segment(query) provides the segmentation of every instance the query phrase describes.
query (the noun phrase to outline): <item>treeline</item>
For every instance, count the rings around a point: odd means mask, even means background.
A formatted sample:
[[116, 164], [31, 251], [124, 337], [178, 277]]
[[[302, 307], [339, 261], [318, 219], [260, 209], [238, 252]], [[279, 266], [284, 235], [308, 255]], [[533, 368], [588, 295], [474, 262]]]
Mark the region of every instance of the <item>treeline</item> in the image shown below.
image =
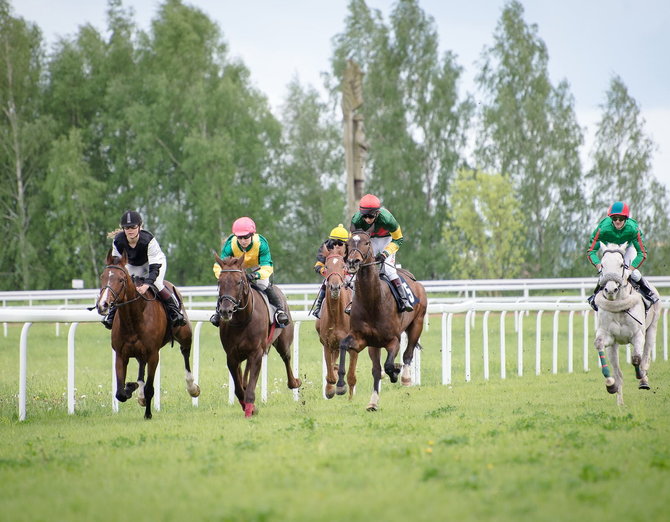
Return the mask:
[[589, 167], [579, 160], [583, 139], [567, 80], [553, 86], [548, 73], [549, 53], [535, 25], [526, 23], [522, 4], [514, 0], [505, 5], [476, 77], [477, 93], [459, 94], [462, 69], [453, 53], [439, 54], [436, 22], [413, 0], [398, 0], [386, 21], [363, 0], [350, 0], [342, 32], [334, 36], [332, 58], [324, 77], [327, 100], [313, 87], [293, 81], [279, 115], [274, 115], [264, 94], [256, 89], [246, 65], [229, 57], [222, 29], [199, 10], [179, 0], [161, 2], [148, 32], [140, 31], [121, 0], [109, 0], [107, 29], [83, 26], [76, 35], [60, 39], [48, 52], [39, 27], [13, 15], [10, 1], [0, 0], [0, 204], [1, 210], [0, 289], [68, 288], [75, 277], [95, 288], [109, 242], [106, 236], [126, 209], [138, 209], [168, 255], [168, 278], [179, 285], [212, 284], [212, 249], [218, 251], [235, 218], [249, 214], [271, 243], [277, 282], [316, 282], [312, 267], [316, 250], [331, 228], [350, 219], [345, 214], [345, 181], [339, 84], [348, 59], [353, 58], [364, 70], [362, 111], [369, 148], [366, 191], [377, 194], [400, 222], [407, 239], [397, 258], [421, 279], [579, 276], [592, 274], [584, 254], [590, 232], [613, 200], [626, 199], [646, 234], [650, 257], [643, 267], [645, 274], [666, 274], [670, 246], [666, 190], [650, 172], [654, 143], [646, 133], [639, 107], [620, 77], [614, 75], [604, 96]]

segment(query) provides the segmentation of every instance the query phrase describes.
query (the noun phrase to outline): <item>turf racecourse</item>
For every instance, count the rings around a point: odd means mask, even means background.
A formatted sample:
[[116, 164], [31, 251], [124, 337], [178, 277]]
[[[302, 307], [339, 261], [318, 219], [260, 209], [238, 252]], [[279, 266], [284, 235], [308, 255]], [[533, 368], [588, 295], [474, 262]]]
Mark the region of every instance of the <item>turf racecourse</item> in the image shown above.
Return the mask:
[[[615, 398], [607, 394], [593, 353], [590, 373], [581, 371], [581, 363], [575, 362], [575, 373], [550, 373], [551, 353], [544, 355], [541, 375], [535, 376], [531, 353], [523, 377], [517, 377], [512, 364], [504, 381], [492, 366], [490, 381], [484, 381], [473, 354], [473, 382], [463, 382], [459, 332], [454, 333], [454, 383], [450, 386], [439, 385], [439, 328], [432, 326], [422, 338], [422, 386], [403, 388], [384, 380], [379, 413], [365, 412], [370, 390], [370, 361], [365, 353], [360, 357], [358, 391], [352, 402], [341, 396], [327, 402], [321, 396], [320, 348], [309, 325], [301, 325], [301, 377], [305, 381], [299, 402], [294, 401], [276, 353], [270, 352], [270, 397], [253, 419], [244, 419], [240, 406], [229, 406], [225, 362], [213, 328], [203, 328], [200, 381], [203, 391], [198, 408], [194, 408], [184, 388], [182, 360], [177, 348], [162, 349], [162, 408], [147, 422], [135, 399], [120, 406], [119, 414], [112, 413], [110, 403], [111, 359], [108, 334], [98, 325], [80, 325], [77, 334], [77, 414], [68, 416], [65, 397], [67, 329], [55, 338], [54, 325], [34, 325], [29, 336], [27, 421], [17, 422], [19, 325], [10, 325], [7, 338], [0, 334], [0, 520], [175, 520], [194, 519], [224, 521], [330, 520], [534, 520], [667, 520], [667, 500], [670, 496], [670, 363], [657, 359], [650, 372], [652, 391], [637, 391], [632, 367], [625, 365], [624, 408], [617, 408]], [[529, 329], [527, 351], [534, 352], [534, 331]], [[512, 354], [516, 334], [512, 334], [507, 348]]]

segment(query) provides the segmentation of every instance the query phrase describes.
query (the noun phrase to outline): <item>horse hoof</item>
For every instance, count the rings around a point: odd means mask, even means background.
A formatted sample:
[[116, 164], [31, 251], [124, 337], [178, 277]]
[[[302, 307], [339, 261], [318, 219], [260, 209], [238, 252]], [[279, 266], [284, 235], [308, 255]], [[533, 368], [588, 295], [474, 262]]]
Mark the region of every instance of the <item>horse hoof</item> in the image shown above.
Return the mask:
[[618, 389], [618, 388], [615, 383], [614, 385], [608, 386], [606, 386], [606, 391], [607, 389], [608, 393], [613, 394], [617, 393]]
[[330, 386], [328, 387], [327, 387], [325, 391], [325, 395], [326, 399], [332, 399], [335, 395], [335, 391], [334, 387]]
[[401, 385], [407, 387], [412, 386], [412, 379], [410, 378], [401, 378]]
[[336, 394], [338, 395], [342, 395], [346, 394], [347, 389], [347, 385], [342, 385], [344, 386], [337, 386], [336, 389]]
[[296, 389], [301, 387], [302, 383], [300, 379], [296, 378], [293, 382], [289, 382], [288, 384], [288, 388], [291, 389]]
[[150, 411], [149, 413], [145, 413], [145, 417], [144, 415], [145, 420], [150, 420], [152, 419], [152, 415]]
[[117, 392], [115, 395], [116, 399], [120, 402], [126, 402], [128, 399], [128, 397], [124, 394], [121, 392]]
[[365, 410], [370, 412], [374, 412], [378, 411], [378, 407], [376, 404], [370, 403]]
[[188, 390], [191, 397], [199, 397], [199, 396], [201, 392], [199, 385], [195, 384], [194, 383], [194, 387]]
[[141, 407], [146, 407], [146, 401], [144, 397], [138, 397], [138, 402]]
[[246, 403], [245, 406], [244, 410], [245, 414], [245, 418], [248, 418], [257, 413], [253, 403]]
[[648, 382], [641, 381], [639, 384], [639, 389], [644, 390], [650, 390], [650, 386]]

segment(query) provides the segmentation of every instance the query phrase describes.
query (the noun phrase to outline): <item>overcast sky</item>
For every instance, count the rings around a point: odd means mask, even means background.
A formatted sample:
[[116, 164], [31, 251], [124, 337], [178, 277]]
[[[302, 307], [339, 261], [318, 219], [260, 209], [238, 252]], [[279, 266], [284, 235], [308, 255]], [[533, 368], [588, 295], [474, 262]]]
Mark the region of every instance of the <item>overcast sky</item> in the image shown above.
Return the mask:
[[[670, 29], [670, 0], [564, 0], [557, 2], [542, 0], [522, 0], [526, 23], [535, 24], [549, 51], [549, 70], [553, 84], [566, 78], [574, 98], [579, 124], [587, 128], [587, 150], [612, 76], [619, 75], [627, 86], [630, 94], [639, 104], [646, 122], [646, 130], [659, 147], [654, 157], [653, 173], [670, 188]], [[240, 58], [250, 70], [252, 80], [276, 109], [282, 103], [288, 84], [295, 75], [304, 83], [322, 89], [320, 73], [328, 70], [332, 51], [331, 38], [343, 30], [349, 0], [191, 0], [184, 3], [198, 7], [220, 26], [231, 56]], [[463, 88], [472, 92], [477, 60], [484, 46], [491, 45], [493, 33], [506, 0], [418, 0], [421, 8], [435, 19], [439, 32], [441, 49], [454, 51], [464, 69]], [[15, 14], [37, 24], [42, 30], [48, 42], [53, 43], [58, 36], [72, 36], [80, 26], [89, 23], [103, 32], [106, 28], [107, 0], [11, 0]], [[143, 29], [147, 29], [161, 2], [157, 0], [123, 0], [123, 5], [133, 9], [135, 21]], [[367, 0], [367, 5], [380, 10], [386, 18], [395, 2], [391, 0]]]

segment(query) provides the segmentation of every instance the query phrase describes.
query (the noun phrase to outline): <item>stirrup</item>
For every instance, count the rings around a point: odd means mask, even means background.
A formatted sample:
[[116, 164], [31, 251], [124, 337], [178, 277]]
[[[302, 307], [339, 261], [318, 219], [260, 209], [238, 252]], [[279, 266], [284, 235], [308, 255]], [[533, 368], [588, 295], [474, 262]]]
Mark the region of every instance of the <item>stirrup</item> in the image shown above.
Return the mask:
[[352, 314], [351, 313], [352, 301], [345, 307], [344, 313], [348, 315]]
[[404, 298], [406, 299], [401, 299], [401, 303], [403, 306], [403, 311], [408, 312], [410, 312], [414, 311], [414, 307], [410, 304], [408, 299]]
[[113, 326], [113, 319], [112, 321], [108, 321], [108, 317], [106, 315], [106, 317], [102, 319], [101, 323], [105, 326], [106, 329], [111, 330]]
[[594, 294], [587, 298], [588, 305], [589, 304], [593, 310], [597, 312], [598, 311], [598, 307], [595, 302], [595, 300], [596, 294]]
[[219, 327], [220, 325], [220, 317], [218, 313], [214, 313], [209, 319], [210, 323], [216, 327]]
[[289, 319], [287, 314], [281, 309], [277, 309], [276, 313], [275, 314], [275, 320], [280, 327], [284, 327], [288, 325], [289, 323]]

